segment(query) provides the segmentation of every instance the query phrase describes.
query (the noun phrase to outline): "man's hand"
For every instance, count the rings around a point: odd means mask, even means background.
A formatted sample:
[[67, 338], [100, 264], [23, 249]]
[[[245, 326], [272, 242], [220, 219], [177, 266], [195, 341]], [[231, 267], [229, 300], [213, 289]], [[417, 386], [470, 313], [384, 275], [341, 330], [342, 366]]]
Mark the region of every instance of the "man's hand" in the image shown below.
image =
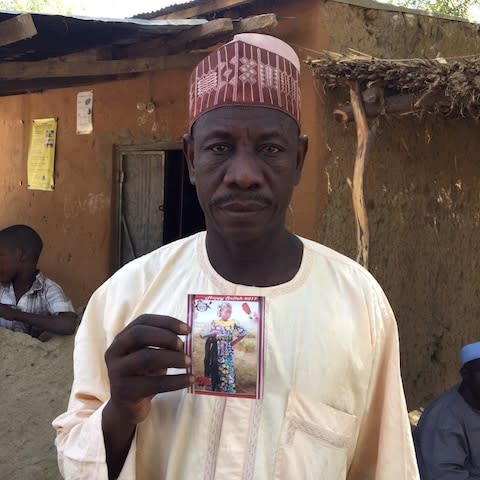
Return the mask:
[[0, 303], [0, 317], [6, 320], [13, 321], [15, 320], [16, 309], [13, 307], [9, 305], [3, 304]]
[[145, 419], [149, 412], [151, 398], [158, 393], [187, 388], [190, 384], [189, 375], [166, 375], [167, 368], [185, 368], [190, 365], [190, 358], [183, 353], [183, 343], [177, 336], [189, 333], [189, 327], [184, 323], [171, 317], [156, 315], [142, 315], [124, 329], [115, 339], [106, 352], [105, 359], [110, 380], [111, 398], [110, 403], [124, 415], [125, 420], [134, 424], [138, 424]]
[[177, 336], [187, 334], [190, 330], [186, 324], [174, 318], [160, 315], [145, 314], [139, 317], [118, 334], [106, 352], [105, 357], [110, 383], [111, 397], [103, 412], [102, 422], [109, 474], [109, 478], [116, 478], [119, 474], [127, 455], [136, 425], [144, 420], [150, 411], [151, 401], [154, 394], [186, 388], [194, 381], [193, 377], [186, 374], [178, 375], [167, 375], [167, 368], [187, 368], [191, 363], [191, 359], [183, 353], [183, 343]]

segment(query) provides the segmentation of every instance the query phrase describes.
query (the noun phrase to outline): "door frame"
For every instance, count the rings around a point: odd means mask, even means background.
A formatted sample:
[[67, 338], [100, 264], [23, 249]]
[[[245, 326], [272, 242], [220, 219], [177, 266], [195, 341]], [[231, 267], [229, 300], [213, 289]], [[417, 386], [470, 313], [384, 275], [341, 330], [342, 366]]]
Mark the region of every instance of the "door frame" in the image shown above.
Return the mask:
[[112, 273], [119, 269], [121, 265], [121, 222], [123, 202], [123, 184], [124, 176], [123, 167], [125, 157], [129, 154], [157, 154], [160, 152], [170, 150], [182, 150], [183, 146], [180, 141], [176, 142], [159, 142], [144, 144], [131, 144], [127, 145], [115, 144], [113, 158], [113, 173], [112, 178], [113, 182], [112, 189], [112, 202], [113, 206], [112, 211], [112, 246], [111, 269]]

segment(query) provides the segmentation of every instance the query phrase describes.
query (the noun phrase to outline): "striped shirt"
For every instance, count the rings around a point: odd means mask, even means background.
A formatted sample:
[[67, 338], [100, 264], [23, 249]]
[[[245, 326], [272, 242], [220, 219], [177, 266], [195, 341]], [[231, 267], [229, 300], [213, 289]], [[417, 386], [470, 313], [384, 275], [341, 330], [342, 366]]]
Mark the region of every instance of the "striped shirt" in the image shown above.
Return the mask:
[[[63, 312], [75, 312], [71, 302], [58, 284], [48, 278], [39, 271], [32, 285], [28, 291], [17, 302], [12, 282], [0, 285], [0, 304], [4, 304], [24, 312], [43, 315], [54, 315]], [[26, 333], [36, 337], [42, 332], [38, 329], [18, 321], [11, 321], [0, 317], [0, 327], [15, 331]]]

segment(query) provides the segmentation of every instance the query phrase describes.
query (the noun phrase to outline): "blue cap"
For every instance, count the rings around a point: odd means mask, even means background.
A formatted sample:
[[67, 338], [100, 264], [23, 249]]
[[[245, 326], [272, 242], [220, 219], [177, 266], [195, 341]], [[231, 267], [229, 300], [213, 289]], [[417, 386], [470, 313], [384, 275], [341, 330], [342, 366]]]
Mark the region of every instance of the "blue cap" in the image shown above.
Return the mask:
[[467, 345], [462, 348], [460, 352], [461, 365], [463, 366], [464, 364], [473, 360], [480, 359], [480, 342], [476, 342]]

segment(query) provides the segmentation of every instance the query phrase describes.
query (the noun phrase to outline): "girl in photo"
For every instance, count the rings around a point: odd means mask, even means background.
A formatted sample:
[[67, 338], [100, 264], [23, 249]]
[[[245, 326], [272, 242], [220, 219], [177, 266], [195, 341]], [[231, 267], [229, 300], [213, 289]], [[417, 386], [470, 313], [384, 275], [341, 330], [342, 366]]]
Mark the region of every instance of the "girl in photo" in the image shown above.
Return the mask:
[[203, 339], [206, 338], [204, 363], [205, 369], [205, 376], [210, 378], [212, 391], [227, 393], [236, 393], [236, 373], [234, 363], [234, 345], [241, 341], [248, 333], [236, 320], [230, 318], [232, 313], [232, 305], [227, 302], [223, 302], [218, 305], [217, 310], [218, 318], [211, 322], [210, 329], [208, 333], [201, 335]]

